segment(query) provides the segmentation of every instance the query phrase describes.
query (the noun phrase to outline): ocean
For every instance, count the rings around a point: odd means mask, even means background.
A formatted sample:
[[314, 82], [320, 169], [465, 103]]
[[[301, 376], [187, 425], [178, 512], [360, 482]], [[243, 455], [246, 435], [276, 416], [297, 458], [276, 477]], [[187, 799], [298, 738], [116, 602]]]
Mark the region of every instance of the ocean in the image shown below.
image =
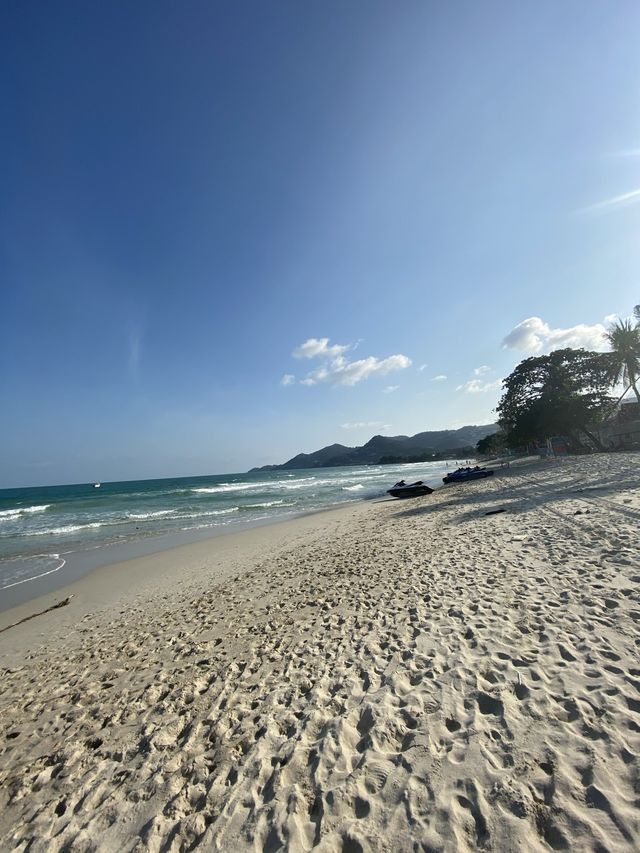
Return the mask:
[[439, 484], [447, 466], [442, 461], [418, 464], [330, 468], [101, 483], [97, 489], [93, 483], [85, 484], [0, 490], [0, 591], [24, 585], [60, 571], [71, 555], [119, 543], [133, 542], [172, 533], [216, 534], [318, 510], [351, 501], [382, 496], [399, 478], [410, 482], [421, 479], [433, 486]]

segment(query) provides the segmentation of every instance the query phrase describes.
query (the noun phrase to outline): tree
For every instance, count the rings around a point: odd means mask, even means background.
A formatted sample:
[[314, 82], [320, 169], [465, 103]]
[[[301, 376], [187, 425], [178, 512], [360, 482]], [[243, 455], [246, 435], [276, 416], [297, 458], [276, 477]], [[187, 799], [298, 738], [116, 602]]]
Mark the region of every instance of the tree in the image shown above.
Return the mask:
[[[615, 358], [612, 365], [610, 380], [613, 385], [622, 382], [627, 386], [632, 386], [637, 399], [640, 404], [640, 394], [636, 383], [640, 375], [640, 324], [633, 325], [631, 320], [619, 320], [609, 328], [606, 337]], [[640, 307], [636, 306], [634, 314]]]
[[640, 304], [639, 304], [634, 307], [633, 312], [634, 316], [636, 320], [636, 326], [640, 325]]
[[505, 449], [506, 443], [506, 437], [503, 432], [497, 432], [484, 437], [476, 443], [476, 450], [479, 454], [487, 456], [499, 453]]
[[603, 418], [612, 402], [608, 394], [611, 382], [612, 355], [567, 348], [553, 352], [548, 355], [528, 358], [521, 362], [504, 381], [504, 393], [498, 405], [499, 423], [506, 435], [509, 446], [517, 446], [559, 435], [567, 436], [581, 445], [585, 436], [599, 448], [600, 441], [590, 428]]

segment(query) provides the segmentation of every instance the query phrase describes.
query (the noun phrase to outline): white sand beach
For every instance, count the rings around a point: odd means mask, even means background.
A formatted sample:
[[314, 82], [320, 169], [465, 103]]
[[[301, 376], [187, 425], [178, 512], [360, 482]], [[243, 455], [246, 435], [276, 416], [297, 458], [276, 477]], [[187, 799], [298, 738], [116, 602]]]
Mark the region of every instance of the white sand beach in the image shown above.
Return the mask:
[[640, 849], [640, 454], [626, 453], [515, 465], [489, 480], [453, 486], [416, 500], [370, 502], [188, 546], [98, 570], [67, 590], [2, 614], [1, 629], [72, 594], [70, 604], [0, 632], [0, 849], [24, 851], [310, 851], [348, 853], [371, 851], [628, 851]]

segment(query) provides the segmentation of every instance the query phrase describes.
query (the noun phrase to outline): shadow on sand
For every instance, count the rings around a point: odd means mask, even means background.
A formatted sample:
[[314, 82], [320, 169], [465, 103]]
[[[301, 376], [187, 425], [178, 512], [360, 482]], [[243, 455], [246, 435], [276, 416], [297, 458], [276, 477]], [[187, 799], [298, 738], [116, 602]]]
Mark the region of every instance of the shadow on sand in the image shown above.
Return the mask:
[[[495, 514], [501, 509], [510, 514], [521, 514], [535, 507], [546, 506], [571, 498], [578, 500], [599, 499], [622, 514], [634, 519], [640, 519], [640, 512], [606, 499], [608, 495], [636, 487], [637, 477], [631, 475], [623, 479], [615, 473], [602, 475], [596, 483], [586, 476], [577, 474], [569, 462], [564, 470], [565, 477], [548, 482], [545, 476], [550, 471], [543, 469], [527, 470], [526, 480], [510, 483], [505, 482], [525, 474], [521, 469], [497, 471], [492, 481], [504, 481], [505, 489], [501, 489], [499, 494], [487, 490], [483, 481], [443, 486], [452, 496], [431, 504], [427, 498], [418, 505], [406, 508], [396, 513], [396, 517], [407, 518], [440, 512], [444, 509], [467, 508], [464, 512], [451, 519], [451, 523], [461, 524], [474, 518], [482, 517], [488, 513]], [[558, 470], [554, 464], [553, 473]], [[440, 487], [436, 493], [442, 494]]]

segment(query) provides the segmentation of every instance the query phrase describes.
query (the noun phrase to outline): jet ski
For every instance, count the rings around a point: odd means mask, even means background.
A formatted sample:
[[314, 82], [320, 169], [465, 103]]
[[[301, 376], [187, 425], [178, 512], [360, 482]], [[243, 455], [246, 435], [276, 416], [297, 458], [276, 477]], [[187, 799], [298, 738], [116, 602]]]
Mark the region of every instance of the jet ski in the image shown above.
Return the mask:
[[455, 472], [449, 473], [443, 478], [443, 483], [447, 484], [454, 483], [458, 483], [485, 478], [493, 475], [494, 471], [490, 469], [476, 467], [474, 468], [467, 467], [457, 469]]
[[418, 481], [412, 484], [406, 484], [402, 479], [386, 492], [387, 494], [397, 498], [408, 498], [431, 494], [434, 490], [421, 481]]

